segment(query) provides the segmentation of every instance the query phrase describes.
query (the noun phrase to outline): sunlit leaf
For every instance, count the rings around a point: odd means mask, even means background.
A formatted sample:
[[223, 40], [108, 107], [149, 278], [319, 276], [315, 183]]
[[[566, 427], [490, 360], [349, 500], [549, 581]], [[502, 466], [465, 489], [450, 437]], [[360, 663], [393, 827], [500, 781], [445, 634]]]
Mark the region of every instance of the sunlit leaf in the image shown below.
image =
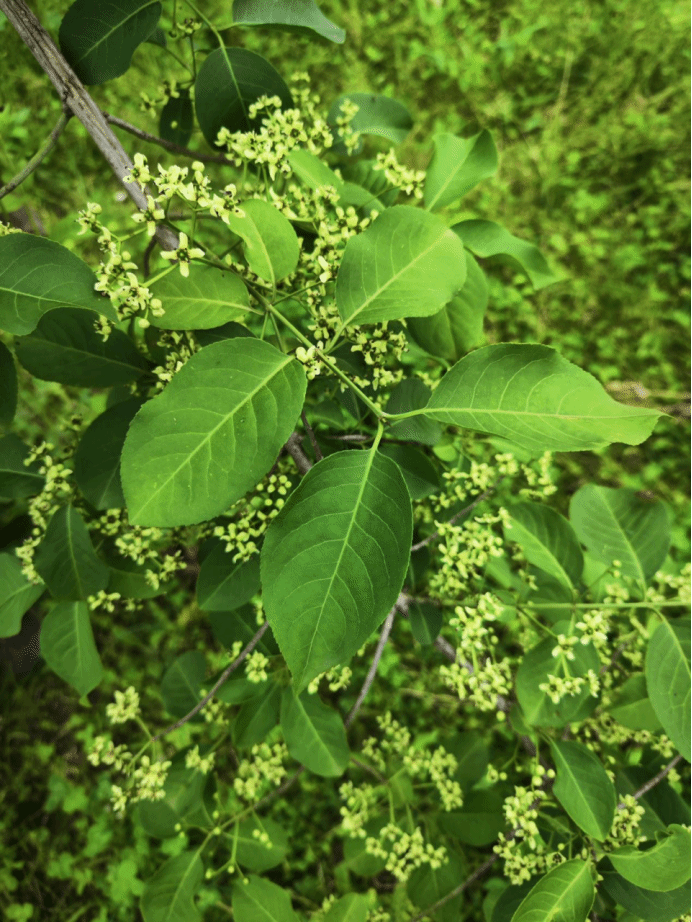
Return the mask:
[[573, 859], [558, 865], [541, 878], [529, 892], [513, 915], [512, 922], [546, 922], [550, 919], [554, 922], [585, 922], [591, 909], [595, 895], [590, 863], [581, 859]]
[[674, 621], [664, 620], [655, 630], [649, 642], [646, 655], [646, 679], [648, 692], [652, 707], [666, 734], [689, 763], [691, 756], [690, 727], [691, 723], [690, 622], [688, 618]]
[[498, 154], [490, 131], [484, 130], [470, 138], [463, 138], [447, 133], [441, 133], [434, 136], [435, 152], [426, 173], [424, 192], [424, 202], [426, 209], [437, 210], [461, 199], [480, 182], [494, 174], [498, 166]]
[[615, 788], [599, 758], [583, 744], [576, 742], [551, 740], [550, 745], [557, 772], [557, 776], [553, 788], [554, 795], [574, 822], [588, 835], [600, 841], [604, 840], [610, 831], [615, 813], [616, 799]]
[[537, 291], [560, 280], [551, 270], [542, 254], [536, 246], [511, 235], [505, 228], [495, 222], [483, 220], [467, 220], [455, 224], [452, 229], [460, 236], [465, 246], [477, 256], [484, 258], [502, 255], [508, 258], [520, 268], [528, 277]]
[[576, 535], [569, 522], [556, 511], [543, 504], [532, 502], [522, 502], [511, 505], [508, 510], [511, 519], [503, 526], [506, 540], [519, 544], [527, 561], [543, 570], [569, 589], [573, 589], [581, 578], [583, 567], [583, 554]]
[[292, 30], [303, 31], [318, 35], [333, 42], [341, 44], [345, 39], [345, 32], [325, 17], [314, 0], [233, 0], [233, 23], [237, 25], [266, 25], [287, 27]]
[[233, 213], [228, 215], [228, 225], [231, 230], [243, 239], [245, 246], [244, 250], [248, 265], [255, 274], [275, 286], [277, 282], [294, 272], [298, 262], [300, 247], [297, 235], [288, 219], [275, 207], [268, 202], [260, 199], [251, 199], [242, 203], [243, 218]]
[[668, 830], [669, 835], [661, 839], [651, 848], [644, 850], [631, 845], [621, 846], [607, 855], [618, 873], [628, 881], [644, 889], [667, 892], [683, 886], [690, 878], [691, 847], [689, 830], [678, 824], [672, 824]]
[[240, 320], [247, 312], [249, 305], [249, 294], [242, 280], [230, 271], [224, 272], [212, 267], [192, 264], [188, 278], [184, 278], [179, 272], [172, 272], [150, 286], [153, 295], [161, 300], [164, 312], [163, 316], [151, 316], [151, 324], [163, 329], [204, 330], [221, 326], [227, 322]]
[[44, 583], [31, 584], [22, 571], [19, 560], [13, 555], [8, 553], [1, 553], [0, 558], [0, 637], [13, 637], [21, 631], [22, 618], [24, 614], [45, 591]]

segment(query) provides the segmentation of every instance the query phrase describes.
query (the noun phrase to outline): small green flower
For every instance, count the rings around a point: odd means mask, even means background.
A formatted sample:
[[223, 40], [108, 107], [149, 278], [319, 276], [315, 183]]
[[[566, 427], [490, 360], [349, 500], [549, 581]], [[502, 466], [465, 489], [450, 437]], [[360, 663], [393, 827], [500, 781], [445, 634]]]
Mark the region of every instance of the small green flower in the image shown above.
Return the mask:
[[178, 261], [180, 267], [181, 275], [187, 278], [189, 275], [189, 264], [192, 260], [201, 258], [205, 255], [203, 250], [194, 247], [190, 248], [187, 235], [181, 231], [178, 249], [171, 251], [166, 251], [161, 254], [164, 259]]

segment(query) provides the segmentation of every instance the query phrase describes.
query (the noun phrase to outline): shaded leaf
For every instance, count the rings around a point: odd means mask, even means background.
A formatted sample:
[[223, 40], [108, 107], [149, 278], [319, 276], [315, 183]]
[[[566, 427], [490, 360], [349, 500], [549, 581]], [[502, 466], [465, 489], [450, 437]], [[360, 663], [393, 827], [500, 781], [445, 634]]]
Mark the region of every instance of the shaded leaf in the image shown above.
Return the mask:
[[41, 623], [40, 644], [41, 654], [50, 668], [61, 678], [77, 690], [81, 695], [85, 695], [96, 687], [102, 679], [104, 672], [98, 651], [95, 645], [88, 609], [86, 602], [69, 601], [54, 605]]
[[297, 922], [297, 918], [292, 908], [289, 892], [266, 879], [249, 874], [248, 883], [239, 880], [234, 882], [233, 887], [232, 905], [234, 919], [238, 922]]
[[442, 741], [445, 749], [453, 754], [457, 760], [457, 768], [454, 777], [461, 785], [465, 791], [469, 791], [475, 783], [485, 775], [490, 758], [488, 742], [479, 731], [469, 730]]
[[194, 114], [189, 87], [177, 87], [178, 96], [169, 98], [162, 109], [159, 121], [159, 137], [172, 143], [186, 147], [191, 137], [194, 125]]
[[201, 696], [200, 689], [205, 683], [206, 664], [204, 655], [200, 650], [194, 650], [185, 653], [177, 657], [165, 672], [161, 682], [161, 695], [165, 709], [168, 713], [177, 718], [181, 718], [187, 714], [199, 703]]
[[188, 278], [184, 278], [179, 272], [171, 272], [150, 286], [153, 294], [162, 301], [163, 316], [151, 316], [152, 325], [163, 329], [204, 330], [221, 326], [230, 321], [239, 321], [249, 308], [249, 294], [242, 280], [230, 271], [224, 272], [209, 266], [192, 264]]
[[668, 829], [669, 835], [661, 839], [652, 847], [645, 850], [631, 845], [622, 846], [610, 852], [608, 856], [616, 871], [627, 881], [645, 889], [664, 892], [678, 889], [691, 879], [690, 866], [691, 854], [690, 831], [677, 824], [673, 824]]
[[19, 561], [14, 555], [3, 552], [0, 556], [0, 638], [14, 636], [20, 632], [24, 613], [35, 603], [45, 590], [43, 583], [35, 584], [30, 583], [23, 573]]
[[[232, 649], [234, 643], [241, 640], [244, 647], [258, 631], [259, 626], [254, 608], [250, 605], [244, 605], [239, 609], [229, 612], [225, 611], [219, 612], [215, 611], [209, 612], [209, 622], [215, 637], [225, 648]], [[256, 648], [267, 656], [276, 655], [279, 651], [270, 628], [263, 636]]]
[[[611, 898], [621, 906], [634, 914], [636, 918], [650, 922], [673, 922], [689, 911], [691, 900], [690, 886], [689, 882], [674, 890], [666, 892], [656, 892], [639, 887], [627, 881], [619, 874], [603, 869], [599, 865], [599, 872], [604, 878], [602, 885]], [[608, 867], [613, 867], [608, 862]]]
[[652, 707], [664, 730], [686, 760], [690, 761], [691, 751], [690, 726], [691, 722], [690, 659], [690, 623], [687, 618], [674, 621], [664, 620], [654, 631], [647, 648], [645, 669], [648, 694]]
[[162, 865], [153, 876], [146, 881], [140, 902], [140, 909], [145, 922], [202, 922], [202, 916], [195, 902], [195, 896], [202, 884], [204, 868], [198, 851], [188, 851], [171, 858]]
[[285, 26], [292, 30], [309, 31], [333, 42], [341, 44], [345, 39], [345, 32], [325, 17], [314, 0], [233, 0], [233, 24], [238, 25], [262, 25]]
[[[387, 404], [387, 412], [391, 414], [406, 413], [413, 409], [419, 409], [425, 407], [430, 399], [431, 391], [423, 381], [418, 378], [409, 378], [403, 380], [391, 390], [389, 400]], [[387, 430], [387, 437], [415, 441], [428, 445], [435, 445], [442, 438], [442, 428], [439, 423], [421, 415], [393, 423]]]
[[4, 343], [0, 342], [0, 425], [9, 427], [15, 415], [17, 403], [17, 375], [13, 355]]
[[[336, 125], [336, 121], [341, 115], [341, 104], [347, 100], [360, 107], [350, 123], [351, 128], [360, 133], [385, 137], [396, 145], [405, 139], [413, 126], [413, 120], [407, 109], [399, 102], [385, 96], [367, 93], [347, 93], [341, 95], [334, 100], [328, 112], [327, 122], [334, 129]], [[337, 141], [333, 148], [339, 153], [345, 153], [344, 145]], [[362, 148], [362, 141], [354, 151], [358, 154]]]
[[583, 744], [575, 742], [566, 742], [551, 740], [550, 744], [557, 775], [553, 790], [556, 797], [572, 820], [588, 835], [600, 841], [604, 840], [610, 832], [615, 814], [616, 798], [615, 788], [599, 758]]
[[[412, 872], [406, 883], [406, 890], [411, 901], [423, 911], [449, 894], [463, 879], [466, 865], [462, 858], [449, 848], [448, 852], [448, 861], [439, 868], [433, 868], [429, 865], [423, 864]], [[456, 922], [460, 915], [460, 907], [463, 900], [463, 894], [459, 893], [436, 911], [434, 917], [441, 922]]]
[[332, 903], [324, 917], [324, 922], [366, 922], [367, 915], [370, 907], [368, 896], [360, 893], [349, 893]]
[[109, 576], [108, 567], [95, 553], [88, 530], [80, 514], [71, 506], [64, 506], [55, 511], [49, 523], [42, 541], [35, 553], [34, 564], [37, 571], [46, 584], [52, 596], [57, 599], [86, 599], [106, 587]]
[[436, 468], [425, 454], [412, 446], [406, 445], [386, 444], [381, 446], [381, 453], [395, 462], [400, 469], [412, 499], [417, 501], [437, 492], [440, 490], [440, 480]]
[[623, 726], [633, 730], [644, 730], [655, 732], [661, 729], [661, 723], [655, 713], [648, 696], [646, 681], [644, 673], [634, 673], [616, 691], [613, 702], [609, 709], [610, 716]]
[[506, 256], [526, 274], [537, 291], [560, 280], [551, 270], [537, 247], [512, 235], [504, 228], [495, 222], [483, 220], [466, 220], [453, 225], [452, 230], [460, 236], [465, 246], [477, 256], [484, 258], [500, 255]]
[[470, 138], [463, 138], [447, 133], [441, 133], [434, 136], [435, 153], [427, 169], [424, 190], [424, 206], [431, 210], [436, 210], [461, 199], [484, 179], [494, 175], [498, 166], [498, 154], [490, 131], [484, 130]]
[[521, 502], [509, 506], [510, 520], [504, 526], [505, 540], [519, 544], [527, 560], [553, 577], [569, 589], [573, 589], [581, 577], [583, 569], [583, 554], [576, 535], [569, 522], [556, 511], [546, 505], [535, 502]]
[[[249, 870], [261, 873], [281, 863], [289, 850], [289, 843], [288, 836], [282, 827], [271, 819], [254, 815], [242, 821], [235, 826], [229, 837], [235, 845], [235, 853], [238, 863]], [[269, 846], [260, 841], [254, 834], [254, 832], [265, 833], [269, 836], [270, 842]]]
[[205, 611], [232, 611], [250, 601], [260, 588], [259, 567], [259, 555], [254, 555], [250, 560], [233, 563], [233, 553], [226, 553], [224, 543], [219, 542], [201, 564], [196, 589], [198, 607]]
[[438, 821], [441, 829], [459, 841], [475, 847], [481, 847], [495, 843], [499, 835], [505, 828], [505, 819], [502, 808], [504, 798], [500, 791], [492, 789], [472, 791], [465, 795], [462, 809], [439, 814]]
[[433, 644], [439, 635], [443, 621], [442, 609], [429, 603], [409, 603], [408, 615], [413, 635], [418, 642], [423, 645]]
[[0, 439], [0, 501], [7, 501], [26, 498], [41, 493], [45, 483], [45, 478], [39, 471], [39, 462], [33, 462], [27, 466], [23, 462], [29, 457], [29, 449], [13, 432]]
[[265, 682], [256, 696], [242, 705], [233, 723], [232, 732], [233, 745], [239, 748], [249, 748], [264, 741], [267, 735], [279, 722], [281, 695], [281, 688], [273, 682]]
[[283, 693], [281, 704], [281, 726], [290, 755], [314, 773], [326, 777], [338, 777], [342, 775], [348, 764], [350, 757], [343, 721], [337, 712], [323, 703], [316, 694], [312, 696], [305, 691], [297, 697], [291, 688], [286, 688]]
[[206, 777], [195, 768], [185, 768], [183, 763], [174, 763], [168, 773], [163, 788], [166, 797], [156, 801], [140, 800], [137, 805], [137, 818], [147, 834], [159, 838], [169, 838], [177, 834], [176, 826], [182, 818], [201, 806]]

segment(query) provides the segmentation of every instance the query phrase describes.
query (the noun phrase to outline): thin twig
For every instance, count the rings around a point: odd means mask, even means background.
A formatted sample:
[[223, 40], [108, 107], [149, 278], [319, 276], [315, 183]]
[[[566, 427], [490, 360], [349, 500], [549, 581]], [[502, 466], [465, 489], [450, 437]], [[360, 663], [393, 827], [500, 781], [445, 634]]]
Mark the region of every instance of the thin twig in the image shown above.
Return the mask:
[[151, 742], [156, 741], [176, 729], [182, 726], [203, 709], [229, 677], [255, 648], [268, 628], [270, 623], [265, 622], [238, 656], [224, 671], [218, 680], [212, 688], [198, 704], [187, 714], [182, 718], [152, 738]]
[[108, 123], [120, 128], [140, 139], [161, 147], [171, 152], [204, 162], [234, 164], [224, 154], [206, 154], [190, 150], [189, 148], [183, 146], [151, 134], [107, 112], [103, 112], [103, 116]]
[[301, 410], [301, 419], [310, 439], [317, 462], [323, 460], [323, 456], [314, 432], [310, 424], [307, 419], [305, 412]]
[[441, 899], [427, 908], [422, 912], [412, 918], [409, 922], [418, 922], [422, 919], [430, 916], [449, 901], [464, 891], [471, 884], [483, 876], [498, 859], [499, 855], [495, 854], [480, 866], [461, 884]]
[[300, 474], [304, 475], [313, 467], [312, 463], [304, 451], [301, 444], [302, 438], [297, 432], [293, 432], [284, 446], [285, 451], [292, 457]]
[[11, 193], [15, 189], [36, 169], [52, 150], [67, 124], [69, 120], [72, 116], [71, 112], [63, 111], [60, 116], [48, 139], [35, 155], [29, 160], [24, 168], [12, 179], [4, 186], [0, 190], [0, 199]]
[[256, 810], [270, 802], [287, 791], [306, 769], [305, 766], [301, 766], [289, 779], [263, 797], [256, 803], [252, 805], [252, 809]]
[[[448, 524], [452, 525], [460, 518], [474, 509], [480, 503], [495, 491], [506, 475], [502, 475], [495, 484], [476, 498], [472, 503], [465, 507], [457, 513], [449, 520]], [[411, 553], [416, 552], [431, 542], [437, 539], [440, 535], [439, 531], [436, 532], [411, 547]]]
[[385, 620], [371, 665], [362, 688], [354, 705], [344, 722], [346, 729], [350, 726], [361, 707], [368, 692], [374, 680], [381, 657], [392, 627], [397, 608], [396, 604], [388, 614]]
[[[654, 787], [658, 785], [681, 760], [682, 756], [678, 754], [655, 776], [647, 782], [632, 795], [636, 801]], [[618, 803], [618, 809], [622, 809], [626, 806], [624, 802]]]
[[351, 755], [350, 761], [357, 766], [373, 775], [375, 777], [383, 784], [387, 784], [388, 780], [386, 776], [373, 767], [364, 763], [352, 756]]

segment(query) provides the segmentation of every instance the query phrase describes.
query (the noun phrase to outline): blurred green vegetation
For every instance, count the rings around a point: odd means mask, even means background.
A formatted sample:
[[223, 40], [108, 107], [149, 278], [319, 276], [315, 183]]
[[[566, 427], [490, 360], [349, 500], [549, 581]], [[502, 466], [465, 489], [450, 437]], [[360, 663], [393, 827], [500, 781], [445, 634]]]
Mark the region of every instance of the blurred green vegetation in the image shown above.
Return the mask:
[[[365, 90], [390, 95], [407, 105], [416, 127], [400, 150], [401, 159], [421, 169], [429, 162], [433, 133], [491, 129], [502, 157], [498, 174], [467, 197], [458, 216], [495, 219], [519, 236], [536, 243], [564, 280], [537, 293], [524, 278], [503, 265], [489, 268], [492, 292], [485, 325], [489, 340], [550, 343], [605, 384], [622, 383], [616, 399], [670, 408], [644, 445], [556, 457], [562, 476], [555, 504], [564, 512], [571, 494], [586, 482], [629, 486], [668, 502], [674, 523], [672, 552], [679, 564], [689, 558], [689, 298], [690, 294], [689, 115], [690, 81], [689, 8], [676, 0], [648, 4], [610, 0], [565, 4], [559, 0], [376, 0], [322, 0], [322, 10], [348, 33], [340, 47], [315, 38], [256, 29], [228, 30], [225, 39], [263, 54], [286, 76], [296, 69], [307, 70], [326, 107], [340, 92]], [[136, 823], [115, 824], [104, 811], [109, 785], [84, 759], [84, 742], [106, 728], [97, 726], [113, 688], [152, 679], [149, 717], [160, 721], [157, 686], [166, 658], [197, 645], [214, 648], [208, 628], [189, 608], [189, 592], [183, 584], [176, 594], [151, 605], [147, 615], [97, 623], [96, 636], [108, 679], [78, 707], [74, 694], [38, 661], [15, 676], [5, 662], [0, 683], [3, 702], [0, 789], [5, 791], [0, 829], [4, 841], [0, 893], [19, 907], [7, 919], [132, 919], [141, 884], [159, 862]], [[73, 118], [48, 161], [0, 205], [0, 219], [23, 207], [38, 216], [47, 234], [95, 262], [98, 253], [88, 236], [77, 238], [76, 211], [97, 200], [114, 228], [127, 226], [129, 209], [118, 203], [118, 185], [80, 125]], [[60, 103], [52, 86], [4, 18], [0, 20], [0, 184], [7, 182], [43, 142], [60, 115]], [[91, 91], [100, 107], [156, 135], [156, 117], [140, 110], [140, 90], [155, 98], [164, 79], [182, 79], [185, 73], [163, 49], [147, 43], [136, 52], [131, 70], [121, 78]], [[16, 432], [29, 441], [41, 436], [60, 442], [62, 421], [78, 409], [87, 422], [103, 410], [104, 395], [39, 383], [23, 374]], [[403, 681], [415, 689], [420, 662], [395, 653], [397, 633], [364, 710], [363, 736], [373, 729], [366, 715], [384, 710], [395, 695], [399, 720], [421, 733], [439, 718], [439, 703], [397, 691]], [[299, 831], [320, 803], [326, 830], [333, 824], [334, 799], [316, 795], [319, 779], [309, 779], [302, 798], [280, 803], [278, 821]], [[294, 875], [330, 857], [331, 844], [296, 839]], [[36, 0], [31, 6], [54, 37], [68, 3]], [[116, 128], [125, 148], [169, 165], [175, 157]], [[208, 0], [201, 8], [216, 23], [231, 4]], [[198, 131], [189, 146], [208, 150]], [[469, 916], [481, 918], [479, 902]]]

